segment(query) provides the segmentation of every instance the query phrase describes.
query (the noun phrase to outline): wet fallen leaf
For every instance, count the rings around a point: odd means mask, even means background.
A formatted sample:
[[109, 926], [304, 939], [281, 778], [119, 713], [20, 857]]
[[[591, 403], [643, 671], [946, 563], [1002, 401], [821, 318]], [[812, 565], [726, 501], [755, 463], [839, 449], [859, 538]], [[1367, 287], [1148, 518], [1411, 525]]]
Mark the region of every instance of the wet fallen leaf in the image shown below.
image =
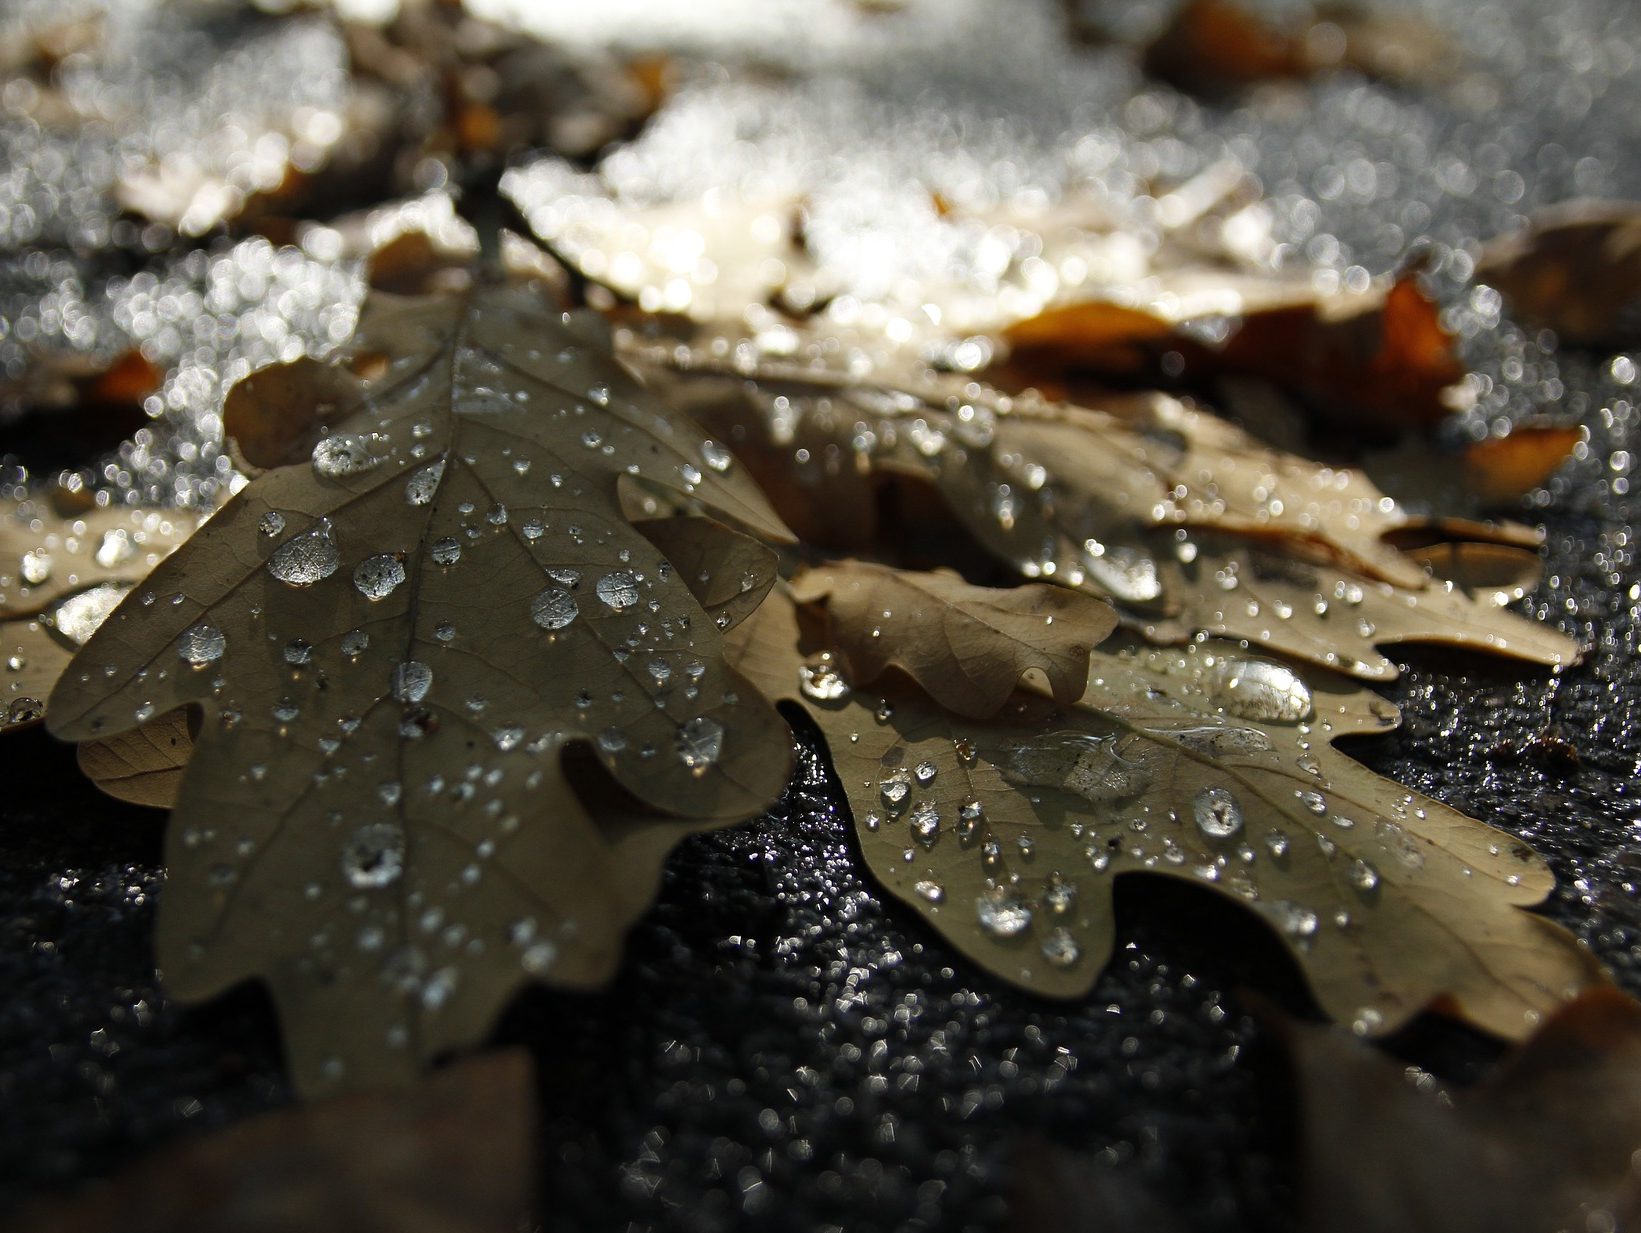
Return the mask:
[[1614, 989], [1589, 992], [1556, 1013], [1480, 1084], [1466, 1090], [1440, 1091], [1427, 1075], [1415, 1087], [1405, 1068], [1338, 1032], [1295, 1025], [1287, 1032], [1302, 1102], [1303, 1227], [1316, 1233], [1398, 1233], [1410, 1229], [1487, 1230], [1491, 1233], [1537, 1233], [1561, 1229], [1629, 1229], [1641, 1220], [1641, 1195], [1633, 1163], [1641, 1138], [1641, 1009]]
[[1206, 95], [1224, 94], [1266, 82], [1306, 79], [1334, 69], [1350, 69], [1375, 77], [1407, 82], [1429, 81], [1450, 71], [1458, 55], [1451, 39], [1409, 12], [1379, 13], [1349, 5], [1324, 5], [1312, 10], [1299, 9], [1284, 26], [1274, 24], [1234, 0], [1186, 0], [1169, 24], [1144, 52], [1145, 70], [1182, 89]]
[[[583, 988], [612, 974], [626, 927], [650, 902], [663, 854], [684, 834], [755, 814], [784, 789], [791, 753], [783, 724], [719, 656], [721, 632], [744, 608], [707, 615], [698, 592], [720, 605], [715, 580], [684, 575], [623, 513], [622, 488], [675, 494], [776, 540], [786, 532], [727, 453], [651, 398], [610, 358], [600, 322], [546, 311], [530, 288], [483, 286], [461, 296], [368, 299], [354, 343], [327, 366], [305, 360], [255, 374], [231, 391], [224, 417], [248, 463], [274, 468], [249, 485], [87, 643], [52, 697], [52, 731], [72, 741], [103, 740], [183, 705], [205, 712], [167, 836], [168, 888], [158, 920], [157, 954], [173, 994], [200, 1000], [252, 976], [268, 982], [281, 1012], [293, 1075], [305, 1093], [407, 1083], [438, 1053], [479, 1040], [504, 1001], [529, 978]], [[580, 803], [562, 764], [568, 746], [586, 747], [631, 800], [597, 819]], [[734, 535], [712, 521], [695, 519], [698, 541]]]
[[0, 648], [5, 656], [0, 677], [0, 731], [35, 723], [45, 716], [45, 702], [65, 666], [127, 591], [193, 531], [197, 518], [190, 513], [117, 507], [91, 510], [80, 516], [63, 517], [42, 502], [9, 503], [0, 515]]
[[1483, 250], [1476, 268], [1476, 279], [1501, 291], [1511, 313], [1532, 326], [1552, 328], [1562, 342], [1583, 347], [1623, 347], [1641, 340], [1641, 207], [1625, 202], [1575, 201], [1538, 213], [1523, 233], [1496, 241]]
[[1322, 467], [1255, 441], [1225, 422], [1157, 396], [1114, 402], [1122, 414], [1006, 396], [968, 379], [902, 373], [891, 379], [817, 352], [768, 357], [753, 346], [683, 348], [634, 340], [626, 351], [651, 383], [736, 448], [804, 539], [837, 549], [864, 551], [888, 532], [876, 524], [874, 486], [908, 475], [928, 483], [978, 544], [1023, 576], [1086, 590], [1113, 602], [1131, 623], [1159, 641], [1182, 641], [1202, 632], [1242, 639], [1366, 678], [1389, 679], [1397, 669], [1376, 648], [1383, 643], [1440, 642], [1556, 665], [1577, 659], [1577, 647], [1563, 635], [1433, 579], [1418, 561], [1392, 547], [1385, 538], [1438, 526], [1445, 538], [1522, 548], [1537, 545], [1537, 534], [1517, 525], [1412, 516], [1355, 469]]
[[936, 702], [958, 715], [985, 719], [996, 713], [1029, 670], [1042, 673], [1055, 700], [1065, 706], [1082, 696], [1088, 678], [1088, 653], [1118, 626], [1113, 608], [1090, 596], [1047, 585], [1006, 588], [975, 587], [953, 574], [900, 571], [870, 562], [849, 562], [805, 572], [794, 584], [793, 595], [798, 602], [824, 605], [845, 675], [862, 686], [877, 681], [891, 665], [920, 680]]
[[89, 1233], [118, 1227], [130, 1233], [492, 1233], [513, 1233], [528, 1226], [534, 1202], [534, 1146], [535, 1098], [529, 1058], [518, 1050], [472, 1058], [441, 1070], [407, 1093], [356, 1095], [268, 1114], [161, 1153], [79, 1199], [35, 1206], [19, 1215], [15, 1233]]
[[183, 709], [170, 712], [139, 727], [102, 740], [83, 743], [77, 748], [77, 761], [82, 772], [107, 794], [128, 803], [167, 810], [175, 805], [188, 761], [192, 755], [195, 742], [190, 711]]
[[[1389, 1032], [1436, 1004], [1504, 1037], [1525, 1037], [1539, 1017], [1599, 978], [1594, 962], [1569, 933], [1525, 910], [1553, 886], [1551, 871], [1522, 843], [1372, 773], [1331, 746], [1337, 736], [1393, 726], [1396, 712], [1358, 686], [1212, 642], [1178, 650], [1094, 650], [1087, 690], [1073, 707], [1024, 686], [990, 719], [955, 715], [931, 699], [939, 680], [884, 676], [869, 685], [844, 677], [837, 649], [863, 635], [826, 633], [781, 591], [731, 636], [731, 660], [771, 696], [801, 702], [825, 736], [851, 808], [864, 857], [879, 880], [971, 959], [1032, 992], [1059, 997], [1084, 996], [1109, 958], [1114, 937], [1111, 882], [1124, 873], [1149, 872], [1188, 880], [1243, 904], [1284, 940], [1325, 1011], [1367, 1036]], [[879, 654], [922, 671], [919, 657], [890, 645]], [[921, 630], [886, 625], [883, 636], [917, 640]], [[1008, 643], [965, 653], [1014, 659]]]

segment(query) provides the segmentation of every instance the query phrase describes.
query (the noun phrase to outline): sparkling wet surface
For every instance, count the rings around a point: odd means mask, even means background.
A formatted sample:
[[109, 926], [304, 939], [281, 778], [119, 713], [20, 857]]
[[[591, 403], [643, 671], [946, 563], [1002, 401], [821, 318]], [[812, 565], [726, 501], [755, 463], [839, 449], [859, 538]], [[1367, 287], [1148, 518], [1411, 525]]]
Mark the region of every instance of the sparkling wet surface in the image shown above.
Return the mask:
[[[541, 1069], [545, 1126], [541, 1155], [548, 1228], [728, 1229], [758, 1223], [817, 1228], [1000, 1228], [1014, 1151], [1043, 1138], [1159, 1189], [1201, 1230], [1281, 1225], [1292, 1174], [1283, 1072], [1234, 991], [1245, 984], [1301, 1006], [1292, 970], [1274, 946], [1209, 897], [1135, 880], [1122, 893], [1119, 957], [1081, 1006], [1036, 1003], [962, 962], [865, 879], [848, 824], [811, 745], [789, 797], [767, 820], [687, 843], [670, 863], [660, 905], [634, 932], [628, 964], [613, 989], [594, 998], [532, 993], [507, 1017], [498, 1035], [530, 1043]], [[1589, 659], [1554, 679], [1451, 656], [1419, 658], [1388, 695], [1403, 708], [1404, 730], [1363, 748], [1373, 767], [1531, 841], [1559, 875], [1549, 912], [1585, 937], [1630, 992], [1641, 992], [1636, 639], [1641, 582], [1633, 547], [1634, 356], [1562, 354], [1501, 318], [1495, 299], [1470, 288], [1462, 243], [1500, 231], [1532, 206], [1576, 195], [1640, 196], [1635, 15], [1628, 5], [1590, 0], [1544, 10], [1525, 1], [1448, 10], [1485, 80], [1468, 94], [1323, 81], [1297, 96], [1213, 110], [1141, 81], [1118, 53], [1065, 51], [1049, 22], [1011, 13], [1009, 39], [976, 39], [986, 22], [957, 5], [941, 43], [868, 90], [827, 23], [812, 52], [834, 75], [785, 112], [736, 85], [693, 86], [627, 162], [663, 188], [669, 134], [679, 177], [740, 125], [749, 166], [779, 147], [797, 165], [824, 139], [864, 175], [905, 153], [898, 140], [976, 169], [1005, 154], [1021, 183], [1060, 183], [1068, 143], [1122, 184], [1147, 170], [1181, 176], [1229, 151], [1260, 174], [1293, 260], [1378, 274], [1426, 237], [1478, 380], [1479, 408], [1453, 428], [1470, 436], [1543, 410], [1589, 424], [1592, 444], [1532, 512], [1549, 529], [1547, 579], [1527, 608], [1590, 644]], [[72, 755], [34, 732], [5, 742], [6, 802], [0, 835], [0, 1202], [105, 1174], [155, 1145], [287, 1100], [269, 1008], [252, 990], [185, 1012], [157, 987], [148, 943], [159, 885], [160, 821], [102, 798], [75, 773]], [[31, 331], [73, 351], [143, 339], [176, 366], [153, 407], [153, 427], [106, 464], [116, 491], [190, 502], [230, 478], [213, 417], [223, 384], [247, 365], [333, 344], [351, 329], [356, 278], [323, 258], [252, 239], [195, 250], [117, 223], [97, 192], [62, 198], [76, 210], [10, 236], [0, 262], [7, 373], [16, 376]], [[1449, 1072], [1470, 1072], [1489, 1051], [1460, 1032], [1425, 1028], [1409, 1049]], [[39, 192], [38, 175], [6, 186], [8, 207]], [[667, 19], [697, 32], [727, 4]], [[1161, 9], [1140, 5], [1120, 20], [1138, 30]], [[991, 127], [953, 123], [992, 113], [1008, 117]], [[942, 66], [962, 49], [962, 82]]]

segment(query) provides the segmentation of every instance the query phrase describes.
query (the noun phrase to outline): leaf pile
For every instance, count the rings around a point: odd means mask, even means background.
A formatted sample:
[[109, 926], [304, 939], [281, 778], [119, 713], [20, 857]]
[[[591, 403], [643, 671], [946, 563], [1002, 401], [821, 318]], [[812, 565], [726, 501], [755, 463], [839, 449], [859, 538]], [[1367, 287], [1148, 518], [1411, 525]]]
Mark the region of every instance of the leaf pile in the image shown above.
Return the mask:
[[[245, 458], [275, 468], [253, 482], [104, 624], [51, 697], [51, 730], [71, 740], [104, 739], [187, 705], [204, 714], [167, 838], [170, 889], [160, 910], [158, 952], [170, 986], [180, 997], [204, 998], [253, 975], [267, 981], [280, 1007], [296, 1079], [305, 1091], [403, 1082], [437, 1054], [480, 1038], [506, 997], [530, 977], [576, 988], [604, 980], [617, 962], [623, 931], [653, 895], [661, 857], [682, 834], [756, 814], [784, 788], [791, 753], [783, 727], [755, 691], [722, 662], [719, 639], [772, 579], [767, 554], [720, 595], [699, 562], [746, 558], [742, 536], [702, 517], [633, 523], [622, 490], [670, 492], [778, 541], [786, 533], [726, 453], [650, 399], [608, 356], [597, 323], [545, 311], [527, 288], [483, 287], [461, 296], [371, 300], [352, 348], [327, 366], [309, 360], [259, 373], [234, 388], [225, 417]], [[565, 760], [580, 750], [600, 767], [578, 797]]]

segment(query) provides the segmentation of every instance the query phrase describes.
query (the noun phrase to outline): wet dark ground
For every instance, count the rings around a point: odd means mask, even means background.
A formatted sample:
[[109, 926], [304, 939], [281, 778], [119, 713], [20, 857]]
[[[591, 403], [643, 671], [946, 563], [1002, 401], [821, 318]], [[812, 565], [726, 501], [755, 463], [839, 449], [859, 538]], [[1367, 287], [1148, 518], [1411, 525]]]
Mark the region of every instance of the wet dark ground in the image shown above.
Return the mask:
[[[635, 931], [623, 976], [598, 997], [530, 993], [507, 1015], [496, 1036], [529, 1046], [539, 1066], [543, 1119], [540, 1186], [547, 1229], [998, 1229], [1020, 1164], [1053, 1146], [1085, 1154], [1088, 1170], [1154, 1188], [1193, 1230], [1287, 1229], [1295, 1180], [1293, 1103], [1280, 1053], [1237, 991], [1250, 988], [1301, 1014], [1307, 1005], [1296, 972], [1273, 943], [1212, 897], [1146, 879], [1119, 886], [1119, 957], [1083, 1005], [1038, 1003], [967, 964], [869, 883], [817, 741], [809, 739], [789, 797], [766, 820], [685, 843], [670, 862], [661, 902]], [[106, 800], [76, 773], [72, 752], [35, 731], [0, 742], [0, 1213], [24, 1197], [65, 1191], [138, 1161], [147, 1150], [289, 1101], [270, 1006], [252, 989], [195, 1010], [171, 1004], [154, 977], [149, 939], [160, 878], [161, 817]], [[1544, 409], [1591, 425], [1592, 445], [1528, 514], [1547, 528], [1547, 580], [1523, 606], [1589, 643], [1591, 655], [1558, 678], [1446, 655], [1417, 659], [1387, 695], [1404, 709], [1403, 730], [1353, 750], [1375, 769], [1528, 839], [1555, 867], [1559, 889], [1544, 910], [1577, 932], [1631, 993], [1641, 993], [1641, 815], [1637, 809], [1637, 587], [1628, 478], [1634, 370], [1623, 357], [1564, 353], [1506, 322], [1469, 331], [1468, 360], [1496, 380], [1471, 428]], [[1520, 82], [1484, 121], [1454, 119], [1439, 100], [1391, 96], [1440, 151], [1501, 145], [1503, 169], [1522, 166], [1528, 202], [1626, 186], [1619, 156], [1634, 125], [1616, 68], [1609, 79], [1569, 73], [1592, 98], [1572, 119], [1534, 101], [1531, 80]], [[1328, 155], [1288, 141], [1299, 120], [1193, 108], [1189, 133], [1254, 133], [1273, 195], [1290, 179], [1320, 201], [1315, 233], [1335, 236], [1376, 271], [1413, 237], [1383, 234], [1384, 211], [1420, 203], [1440, 244], [1486, 235], [1523, 204], [1435, 187], [1411, 176], [1376, 202], [1330, 202], [1316, 187]], [[1423, 1022], [1397, 1045], [1410, 1059], [1462, 1080], [1487, 1064], [1496, 1047], [1453, 1026]], [[1306, 122], [1344, 142], [1366, 86], [1325, 86]], [[1589, 5], [1558, 19], [1591, 26], [1596, 46], [1624, 34], [1624, 7]], [[1498, 18], [1520, 43], [1531, 40], [1540, 18], [1513, 8]], [[1435, 275], [1452, 303], [1467, 304], [1463, 263]], [[1541, 753], [1546, 733], [1572, 743], [1577, 763]], [[7, 450], [28, 445], [7, 428]]]

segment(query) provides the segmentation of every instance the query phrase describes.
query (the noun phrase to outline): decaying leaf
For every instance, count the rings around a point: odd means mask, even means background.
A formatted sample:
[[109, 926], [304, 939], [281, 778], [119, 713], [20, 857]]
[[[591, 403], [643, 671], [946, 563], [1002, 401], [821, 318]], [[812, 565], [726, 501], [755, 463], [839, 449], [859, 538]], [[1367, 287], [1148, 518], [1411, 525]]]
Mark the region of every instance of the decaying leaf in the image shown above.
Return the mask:
[[[1426, 526], [1353, 469], [1320, 467], [1256, 442], [1226, 423], [1162, 396], [1112, 402], [1122, 414], [1002, 396], [980, 383], [955, 377], [907, 376], [893, 383], [854, 375], [824, 352], [779, 358], [742, 350], [638, 345], [628, 351], [649, 381], [736, 448], [804, 539], [859, 552], [878, 538], [873, 488], [897, 476], [914, 476], [937, 489], [947, 509], [985, 549], [1026, 577], [1084, 589], [1111, 601], [1138, 627], [1159, 641], [1183, 641], [1201, 632], [1241, 639], [1366, 678], [1392, 678], [1396, 668], [1375, 647], [1400, 642], [1441, 642], [1555, 665], [1577, 659], [1577, 647], [1561, 634], [1440, 583], [1384, 539]], [[1537, 535], [1518, 525], [1438, 520], [1445, 537], [1526, 547]]]
[[1635, 344], [1641, 337], [1641, 206], [1624, 202], [1576, 201], [1539, 213], [1522, 234], [1496, 241], [1483, 251], [1476, 267], [1476, 279], [1501, 291], [1511, 312], [1533, 326], [1553, 328], [1560, 340], [1579, 347], [1618, 347]]
[[16, 1233], [96, 1233], [113, 1228], [139, 1233], [510, 1233], [528, 1227], [534, 1200], [534, 1095], [529, 1058], [519, 1050], [470, 1058], [437, 1073], [408, 1093], [353, 1095], [316, 1105], [277, 1111], [163, 1153], [80, 1199], [36, 1206], [20, 1214]]
[[0, 515], [0, 648], [4, 653], [0, 715], [0, 731], [37, 722], [45, 715], [45, 703], [65, 666], [130, 588], [192, 532], [198, 520], [192, 513], [118, 507], [94, 509], [81, 516], [63, 517], [45, 505], [32, 501], [9, 504]]
[[1095, 598], [1045, 584], [1002, 589], [972, 586], [953, 574], [900, 571], [870, 562], [850, 562], [805, 572], [794, 584], [793, 593], [798, 602], [825, 605], [846, 677], [861, 685], [874, 683], [891, 665], [920, 680], [937, 703], [961, 717], [988, 718], [998, 711], [1028, 670], [1042, 672], [1056, 701], [1066, 706], [1080, 698], [1087, 683], [1089, 652], [1118, 626], [1114, 609]]
[[1543, 1233], [1547, 1230], [1630, 1229], [1641, 1219], [1641, 1199], [1633, 1159], [1641, 1144], [1641, 1007], [1614, 989], [1587, 993], [1558, 1012], [1482, 1082], [1469, 1089], [1440, 1093], [1428, 1075], [1415, 1088], [1403, 1067], [1333, 1030], [1295, 1026], [1287, 1032], [1302, 1101], [1303, 1227], [1311, 1233], [1398, 1233], [1406, 1229], [1487, 1230], [1491, 1233]]
[[[1111, 880], [1122, 873], [1147, 872], [1190, 880], [1241, 902], [1283, 938], [1325, 1010], [1368, 1036], [1390, 1031], [1438, 1004], [1501, 1036], [1524, 1037], [1540, 1016], [1598, 978], [1594, 962], [1566, 931], [1522, 909], [1541, 900], [1554, 883], [1549, 869], [1522, 843], [1376, 775], [1331, 747], [1334, 737], [1393, 724], [1395, 710], [1339, 677], [1314, 685], [1291, 668], [1230, 645], [1206, 643], [1179, 650], [1093, 651], [1088, 688], [1076, 705], [1064, 706], [1026, 685], [991, 719], [960, 718], [931, 700], [936, 681], [885, 677], [864, 688], [842, 676], [831, 637], [804, 623], [798, 607], [780, 591], [732, 635], [732, 661], [770, 695], [802, 702], [827, 739], [869, 865], [878, 878], [968, 956], [1016, 984], [1045, 995], [1075, 998], [1088, 992], [1113, 946]], [[894, 662], [922, 667], [918, 657], [891, 646], [880, 652]], [[888, 626], [883, 635], [916, 639], [919, 631]], [[1013, 661], [1006, 644], [990, 652]], [[836, 635], [843, 646], [863, 634]]]
[[119, 800], [142, 806], [168, 809], [174, 807], [194, 745], [191, 712], [182, 708], [104, 740], [84, 742], [76, 749], [79, 769], [103, 791]]
[[[780, 719], [720, 657], [721, 629], [743, 612], [709, 579], [677, 569], [624, 513], [622, 488], [667, 492], [778, 541], [787, 533], [727, 453], [652, 399], [610, 357], [598, 322], [547, 311], [530, 288], [481, 286], [461, 296], [368, 299], [355, 340], [330, 366], [300, 361], [253, 375], [232, 391], [224, 417], [250, 464], [272, 467], [215, 515], [211, 532], [165, 563], [89, 642], [52, 697], [52, 731], [70, 740], [103, 740], [183, 705], [205, 713], [167, 836], [168, 887], [158, 921], [158, 958], [174, 994], [201, 999], [252, 976], [269, 983], [282, 1015], [294, 1077], [304, 1092], [408, 1083], [432, 1057], [480, 1038], [505, 999], [532, 976], [573, 988], [599, 983], [613, 971], [625, 928], [652, 898], [663, 854], [686, 833], [756, 814], [785, 787], [791, 748]], [[569, 748], [586, 747], [626, 797], [595, 819], [577, 798], [563, 763]], [[732, 534], [697, 518], [698, 541]], [[738, 594], [768, 584], [737, 577]]]
[[1459, 53], [1449, 38], [1410, 12], [1378, 13], [1352, 5], [1324, 5], [1309, 11], [1302, 9], [1286, 27], [1272, 24], [1234, 0], [1186, 0], [1169, 24], [1144, 53], [1146, 71], [1180, 88], [1214, 96], [1266, 82], [1305, 79], [1341, 67], [1396, 81], [1421, 81], [1450, 72]]

